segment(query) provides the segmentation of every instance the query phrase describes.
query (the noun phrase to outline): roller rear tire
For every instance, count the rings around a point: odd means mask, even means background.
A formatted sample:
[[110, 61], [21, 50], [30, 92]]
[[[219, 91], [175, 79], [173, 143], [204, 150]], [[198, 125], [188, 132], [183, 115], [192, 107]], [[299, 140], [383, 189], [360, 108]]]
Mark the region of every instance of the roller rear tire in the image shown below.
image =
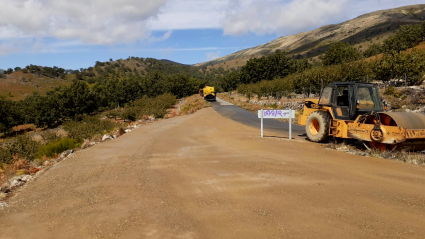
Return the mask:
[[314, 142], [318, 142], [320, 143], [328, 141], [330, 137], [329, 135], [329, 131], [331, 119], [331, 117], [327, 112], [321, 111], [316, 111], [312, 113], [311, 113], [307, 119], [306, 124], [306, 132], [308, 139]]

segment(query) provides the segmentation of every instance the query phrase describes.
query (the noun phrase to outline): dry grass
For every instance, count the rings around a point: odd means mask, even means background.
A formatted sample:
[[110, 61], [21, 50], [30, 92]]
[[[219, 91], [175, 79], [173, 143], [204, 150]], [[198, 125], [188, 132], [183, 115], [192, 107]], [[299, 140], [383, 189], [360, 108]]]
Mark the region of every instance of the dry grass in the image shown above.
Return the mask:
[[395, 160], [408, 163], [419, 165], [425, 165], [425, 153], [417, 152], [409, 152], [404, 150], [382, 151], [375, 149], [368, 150], [363, 146], [361, 142], [357, 141], [352, 141], [338, 142], [334, 141], [325, 146], [328, 148], [334, 150], [346, 152], [352, 154], [371, 157]]
[[420, 90], [416, 90], [407, 88], [401, 88], [389, 87], [384, 90], [381, 90], [381, 95], [384, 100], [389, 104], [391, 111], [403, 111], [401, 112], [407, 111], [424, 112], [425, 98], [425, 89]]
[[15, 155], [12, 163], [7, 165], [5, 164], [0, 164], [0, 185], [2, 185], [11, 178], [17, 175], [33, 175], [39, 171], [40, 171], [40, 168], [38, 168], [36, 163], [34, 162], [30, 162], [26, 160], [22, 159], [19, 159], [18, 155]]
[[246, 65], [246, 62], [252, 57], [248, 56], [250, 57], [243, 57], [233, 60], [225, 61], [223, 62], [210, 65], [207, 66], [207, 70], [210, 72], [213, 69], [218, 69], [221, 67], [226, 70], [229, 70], [233, 68], [236, 69], [239, 67], [242, 67]]
[[201, 109], [206, 108], [211, 106], [208, 102], [203, 99], [204, 98], [199, 95], [193, 95], [189, 97], [186, 97], [184, 102], [181, 106], [180, 115], [185, 115], [192, 114], [196, 112]]
[[26, 96], [31, 95], [35, 91], [39, 92], [41, 95], [45, 95], [46, 92], [54, 90], [54, 88], [62, 86], [66, 86], [71, 85], [72, 81], [73, 75], [68, 75], [65, 80], [59, 78], [55, 79], [50, 78], [43, 76], [37, 76], [33, 74], [26, 73], [20, 72], [13, 72], [12, 74], [6, 75], [6, 78], [0, 78], [0, 96], [6, 97], [6, 99], [17, 100], [15, 101], [25, 99]]

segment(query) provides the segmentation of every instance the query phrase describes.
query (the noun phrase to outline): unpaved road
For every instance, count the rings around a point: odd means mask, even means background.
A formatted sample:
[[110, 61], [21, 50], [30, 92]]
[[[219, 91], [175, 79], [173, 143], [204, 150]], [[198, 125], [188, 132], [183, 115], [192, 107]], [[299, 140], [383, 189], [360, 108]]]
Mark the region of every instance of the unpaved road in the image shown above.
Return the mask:
[[275, 138], [260, 139], [258, 130], [241, 124], [221, 116], [209, 107], [191, 115], [162, 121], [140, 128], [113, 141], [107, 142], [79, 152], [75, 156], [50, 169], [35, 181], [31, 182], [15, 197], [9, 201], [11, 206], [0, 210], [0, 238], [233, 238], [425, 238], [425, 172], [424, 167], [388, 160], [363, 157], [327, 150], [318, 144]]

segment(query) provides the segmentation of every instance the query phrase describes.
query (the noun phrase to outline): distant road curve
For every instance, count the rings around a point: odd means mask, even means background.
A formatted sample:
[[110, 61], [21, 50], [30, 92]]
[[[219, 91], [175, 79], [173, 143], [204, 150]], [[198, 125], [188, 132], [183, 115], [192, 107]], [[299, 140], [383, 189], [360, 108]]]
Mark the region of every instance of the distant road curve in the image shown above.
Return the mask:
[[[239, 107], [221, 99], [217, 98], [217, 102], [210, 102], [214, 110], [223, 116], [248, 126], [254, 127], [260, 129], [261, 125], [261, 121], [258, 117], [258, 115], [246, 110]], [[287, 136], [289, 133], [289, 123], [283, 122], [273, 119], [264, 119], [264, 130], [269, 131], [286, 134]], [[305, 128], [302, 126], [292, 124], [292, 133], [293, 137], [305, 134]]]

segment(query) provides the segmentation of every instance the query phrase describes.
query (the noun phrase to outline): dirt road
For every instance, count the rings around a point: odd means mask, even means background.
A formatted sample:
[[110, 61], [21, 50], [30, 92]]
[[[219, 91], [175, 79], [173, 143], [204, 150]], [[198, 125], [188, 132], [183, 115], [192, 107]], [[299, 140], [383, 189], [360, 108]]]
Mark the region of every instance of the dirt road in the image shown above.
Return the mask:
[[425, 171], [423, 167], [387, 160], [356, 156], [324, 149], [321, 145], [305, 142], [289, 141], [278, 138], [260, 138], [258, 130], [235, 122], [219, 115], [211, 107], [200, 111], [193, 115], [164, 120], [138, 129], [115, 140], [107, 142], [79, 152], [75, 156], [50, 169], [35, 181], [31, 182], [15, 197], [10, 200], [10, 206], [0, 210], [0, 238], [229, 238], [425, 238]]

